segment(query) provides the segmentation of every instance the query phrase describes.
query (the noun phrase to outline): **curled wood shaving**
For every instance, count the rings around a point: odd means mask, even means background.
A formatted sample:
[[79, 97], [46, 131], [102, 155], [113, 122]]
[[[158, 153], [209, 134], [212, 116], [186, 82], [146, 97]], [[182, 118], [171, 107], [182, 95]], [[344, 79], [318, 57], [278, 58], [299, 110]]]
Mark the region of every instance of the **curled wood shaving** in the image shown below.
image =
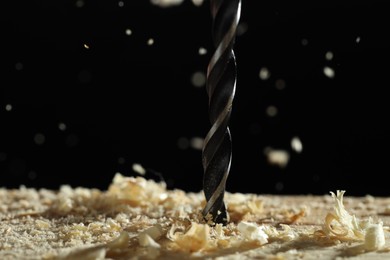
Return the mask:
[[324, 228], [315, 234], [320, 235], [322, 234], [328, 237], [338, 239], [342, 241], [360, 241], [364, 243], [362, 245], [366, 251], [371, 251], [381, 249], [385, 244], [385, 239], [383, 226], [383, 222], [374, 223], [371, 217], [364, 220], [359, 219], [354, 215], [350, 215], [345, 208], [343, 202], [343, 196], [345, 192], [344, 190], [337, 190], [337, 193], [330, 192], [335, 204], [333, 213], [328, 213], [325, 218]]

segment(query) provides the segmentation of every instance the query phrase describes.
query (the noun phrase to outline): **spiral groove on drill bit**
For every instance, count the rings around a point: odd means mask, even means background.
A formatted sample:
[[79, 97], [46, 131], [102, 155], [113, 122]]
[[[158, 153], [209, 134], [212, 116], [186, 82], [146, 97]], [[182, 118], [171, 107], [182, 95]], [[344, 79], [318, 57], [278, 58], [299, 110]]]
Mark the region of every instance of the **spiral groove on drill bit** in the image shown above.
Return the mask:
[[236, 87], [236, 63], [233, 48], [241, 10], [241, 0], [211, 0], [211, 12], [213, 20], [212, 31], [212, 37], [215, 48], [215, 51], [209, 63], [207, 70], [207, 82], [206, 87], [209, 100], [209, 118], [212, 125], [205, 139], [202, 152], [203, 167], [204, 169], [203, 188], [207, 202], [202, 214], [207, 221], [210, 214], [213, 222], [226, 224], [229, 220], [224, 201], [224, 197], [226, 182], [231, 166], [232, 153], [231, 134], [228, 126]]

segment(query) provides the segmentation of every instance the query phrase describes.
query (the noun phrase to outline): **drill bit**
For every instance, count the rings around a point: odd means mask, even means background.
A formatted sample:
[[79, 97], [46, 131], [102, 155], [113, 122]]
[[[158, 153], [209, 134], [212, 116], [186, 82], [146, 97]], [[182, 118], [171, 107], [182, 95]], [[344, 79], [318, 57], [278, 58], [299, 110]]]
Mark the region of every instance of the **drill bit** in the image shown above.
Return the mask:
[[231, 167], [232, 149], [231, 134], [228, 126], [236, 87], [236, 62], [233, 48], [241, 11], [241, 0], [211, 0], [212, 28], [212, 39], [215, 47], [215, 51], [208, 65], [206, 88], [209, 99], [209, 119], [212, 126], [205, 138], [202, 153], [202, 160], [204, 172], [203, 183], [203, 189], [207, 202], [202, 212], [204, 219], [216, 223], [226, 224], [229, 218], [224, 201], [224, 196], [227, 178]]

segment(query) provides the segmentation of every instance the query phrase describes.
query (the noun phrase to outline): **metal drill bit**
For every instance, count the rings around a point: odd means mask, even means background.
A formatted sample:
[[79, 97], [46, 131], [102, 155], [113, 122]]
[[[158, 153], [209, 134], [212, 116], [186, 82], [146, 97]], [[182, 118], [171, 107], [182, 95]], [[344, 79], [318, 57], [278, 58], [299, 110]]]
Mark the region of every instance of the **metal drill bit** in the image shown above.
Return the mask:
[[235, 94], [236, 82], [236, 64], [233, 48], [235, 40], [237, 26], [239, 21], [241, 10], [241, 0], [211, 0], [211, 12], [213, 20], [212, 29], [212, 35], [215, 51], [209, 63], [207, 70], [207, 78], [206, 87], [209, 100], [209, 118], [212, 126], [205, 139], [202, 154], [204, 173], [203, 184], [203, 188], [207, 203], [202, 213], [206, 221], [211, 220], [215, 223], [227, 224], [228, 220], [228, 215], [224, 201], [224, 196], [227, 178], [230, 170], [232, 154], [231, 134], [228, 126], [230, 119], [233, 99]]

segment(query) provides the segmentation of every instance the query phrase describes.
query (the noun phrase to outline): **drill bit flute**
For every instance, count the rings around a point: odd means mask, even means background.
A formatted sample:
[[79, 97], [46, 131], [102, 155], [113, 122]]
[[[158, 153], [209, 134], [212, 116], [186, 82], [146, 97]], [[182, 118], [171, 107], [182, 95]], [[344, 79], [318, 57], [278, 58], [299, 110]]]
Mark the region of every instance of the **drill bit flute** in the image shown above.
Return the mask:
[[241, 9], [241, 0], [211, 0], [211, 12], [213, 20], [212, 31], [212, 37], [215, 48], [215, 51], [209, 63], [207, 70], [207, 78], [206, 87], [209, 100], [209, 118], [212, 126], [205, 139], [202, 154], [202, 159], [204, 171], [203, 188], [207, 203], [202, 213], [206, 221], [225, 224], [229, 221], [224, 200], [224, 196], [227, 178], [230, 170], [232, 154], [231, 136], [228, 124], [230, 120], [233, 99], [235, 94], [236, 82], [236, 64], [233, 48], [235, 40], [237, 26], [239, 21]]

